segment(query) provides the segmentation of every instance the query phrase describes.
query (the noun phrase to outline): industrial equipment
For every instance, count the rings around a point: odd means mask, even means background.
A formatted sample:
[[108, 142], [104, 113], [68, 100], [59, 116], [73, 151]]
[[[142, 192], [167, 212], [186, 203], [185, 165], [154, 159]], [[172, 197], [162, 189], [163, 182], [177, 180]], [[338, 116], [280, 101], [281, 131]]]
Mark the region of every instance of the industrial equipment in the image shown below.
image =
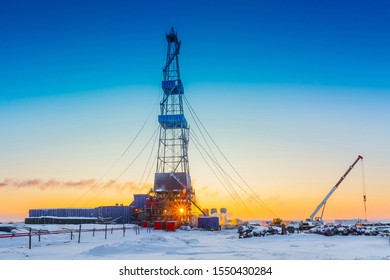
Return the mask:
[[219, 217], [215, 217], [199, 216], [198, 219], [198, 228], [200, 228], [206, 230], [214, 231], [216, 230], [220, 230], [220, 228]]
[[192, 188], [189, 167], [188, 153], [189, 135], [189, 126], [184, 114], [183, 101], [184, 89], [182, 81], [180, 77], [179, 56], [181, 43], [173, 27], [166, 35], [167, 43], [167, 50], [166, 63], [163, 69], [163, 76], [162, 87], [164, 94], [160, 106], [160, 113], [158, 120], [160, 127], [156, 172], [155, 174], [154, 187], [149, 193], [145, 203], [146, 216], [144, 218], [151, 221], [179, 221], [183, 223], [190, 223], [192, 219], [192, 204], [204, 214], [202, 210], [196, 203], [194, 189]]
[[[358, 157], [345, 173], [339, 180], [336, 184], [325, 197], [306, 221], [310, 226], [314, 226], [316, 225], [323, 224], [323, 219], [322, 219], [324, 212], [325, 207], [328, 200], [341, 183], [346, 177], [350, 171], [351, 171], [358, 161], [363, 159], [363, 157], [359, 155]], [[322, 207], [322, 209], [321, 216], [317, 217], [315, 217], [318, 212]], [[365, 195], [364, 198], [365, 200]]]

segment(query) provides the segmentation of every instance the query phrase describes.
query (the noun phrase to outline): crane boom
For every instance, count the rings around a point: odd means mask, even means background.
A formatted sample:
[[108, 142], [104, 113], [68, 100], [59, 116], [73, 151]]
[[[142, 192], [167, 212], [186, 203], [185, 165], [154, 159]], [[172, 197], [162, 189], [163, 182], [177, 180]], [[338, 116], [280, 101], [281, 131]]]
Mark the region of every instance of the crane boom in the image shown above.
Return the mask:
[[[345, 173], [339, 180], [336, 184], [330, 191], [317, 207], [310, 217], [310, 221], [313, 221], [315, 217], [315, 216], [321, 208], [325, 207], [326, 202], [338, 187], [348, 174], [353, 168], [359, 160], [363, 159], [363, 157], [359, 155], [358, 157]], [[322, 223], [323, 210], [322, 213], [319, 219], [319, 221], [321, 221]]]

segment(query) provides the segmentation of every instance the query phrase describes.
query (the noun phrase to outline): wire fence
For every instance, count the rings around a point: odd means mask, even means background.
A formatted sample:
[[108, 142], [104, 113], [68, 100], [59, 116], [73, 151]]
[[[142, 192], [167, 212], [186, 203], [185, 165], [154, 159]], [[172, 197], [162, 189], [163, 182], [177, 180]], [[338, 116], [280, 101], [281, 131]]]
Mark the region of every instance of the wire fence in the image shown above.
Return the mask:
[[[95, 232], [104, 232], [105, 239], [107, 239], [108, 233], [109, 231], [111, 234], [115, 231], [123, 231], [123, 238], [128, 230], [134, 231], [136, 235], [140, 235], [140, 225], [135, 225], [130, 227], [124, 225], [120, 227], [109, 227], [106, 224], [104, 228], [82, 229], [81, 223], [78, 229], [65, 229], [52, 231], [44, 230], [37, 230], [32, 228], [28, 228], [28, 232], [24, 232], [0, 234], [0, 238], [11, 238], [24, 237], [28, 237], [28, 246], [30, 250], [32, 247], [32, 237], [38, 237], [38, 242], [41, 242], [41, 236], [48, 235], [69, 234], [71, 241], [77, 237], [78, 243], [82, 242], [81, 241], [82, 233], [92, 232], [92, 236], [95, 237]], [[150, 228], [148, 228], [146, 232], [151, 233]]]

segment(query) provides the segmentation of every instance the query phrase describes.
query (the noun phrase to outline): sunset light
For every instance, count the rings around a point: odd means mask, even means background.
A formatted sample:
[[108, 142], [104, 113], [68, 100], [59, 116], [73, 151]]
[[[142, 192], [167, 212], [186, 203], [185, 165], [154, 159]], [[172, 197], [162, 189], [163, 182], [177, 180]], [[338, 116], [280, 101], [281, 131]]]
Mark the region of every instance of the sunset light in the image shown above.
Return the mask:
[[[126, 1], [110, 6], [81, 1], [24, 1], [22, 6], [6, 0], [0, 11], [2, 24], [0, 54], [0, 222], [24, 221], [32, 208], [83, 208], [132, 204], [135, 195], [147, 194], [154, 190], [156, 173], [167, 174], [166, 180], [180, 187], [173, 188], [183, 205], [175, 205], [174, 212], [182, 218], [202, 214], [200, 209], [229, 209], [225, 219], [271, 221], [275, 218], [300, 221], [308, 219], [358, 156], [363, 156], [322, 206], [315, 214], [325, 220], [346, 219], [390, 220], [390, 145], [390, 57], [389, 18], [380, 4], [370, 4], [370, 13], [360, 1], [354, 7], [334, 1], [331, 8], [319, 8], [314, 0], [302, 5], [291, 0], [280, 6], [272, 1], [203, 1], [197, 4], [174, 0], [169, 6], [162, 0], [149, 5], [141, 1]], [[177, 58], [167, 51], [169, 45], [180, 50], [180, 64], [170, 65]], [[162, 205], [150, 198], [149, 213], [154, 211]], [[169, 129], [175, 130], [172, 135], [164, 134]], [[166, 95], [176, 97], [169, 103]], [[174, 177], [180, 173], [186, 173], [182, 178]]]

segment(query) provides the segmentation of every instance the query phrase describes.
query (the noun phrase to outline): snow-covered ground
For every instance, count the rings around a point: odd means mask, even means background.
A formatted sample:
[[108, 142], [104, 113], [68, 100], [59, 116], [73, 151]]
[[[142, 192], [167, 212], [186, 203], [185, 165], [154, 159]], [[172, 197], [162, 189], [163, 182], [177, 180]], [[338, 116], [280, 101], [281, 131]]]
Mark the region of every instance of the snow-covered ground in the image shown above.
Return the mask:
[[[149, 232], [143, 227], [138, 235], [134, 230], [127, 230], [125, 236], [121, 230], [110, 232], [110, 225], [106, 240], [104, 231], [95, 232], [94, 238], [92, 232], [82, 232], [80, 243], [78, 243], [78, 236], [75, 232], [72, 241], [69, 233], [48, 235], [42, 235], [40, 243], [37, 236], [32, 236], [32, 249], [28, 248], [28, 237], [0, 238], [0, 260], [139, 260], [390, 260], [390, 250], [389, 237], [373, 236], [326, 236], [315, 234], [300, 233], [287, 235], [276, 235], [239, 239], [236, 229], [217, 231], [212, 232], [195, 230], [190, 231], [180, 230], [170, 232], [153, 229]], [[35, 229], [52, 231], [67, 228], [79, 229], [77, 225], [30, 225]], [[104, 225], [83, 225], [81, 229], [96, 228], [104, 228]]]

